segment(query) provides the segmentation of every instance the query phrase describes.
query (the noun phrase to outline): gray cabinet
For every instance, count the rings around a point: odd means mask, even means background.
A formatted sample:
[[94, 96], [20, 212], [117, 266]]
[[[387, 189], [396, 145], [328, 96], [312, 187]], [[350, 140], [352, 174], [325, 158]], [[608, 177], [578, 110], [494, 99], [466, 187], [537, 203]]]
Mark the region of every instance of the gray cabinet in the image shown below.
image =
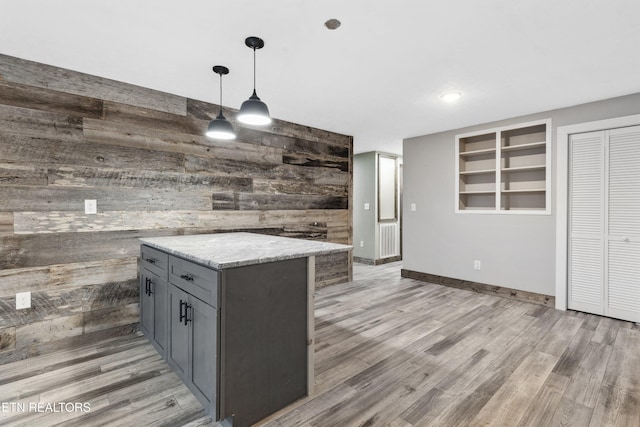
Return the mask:
[[218, 413], [217, 396], [217, 346], [218, 314], [215, 308], [172, 284], [169, 284], [168, 296], [169, 306], [168, 324], [169, 340], [167, 355], [167, 360], [170, 365], [205, 408], [210, 415], [217, 418]]
[[306, 257], [217, 270], [143, 245], [141, 264], [141, 329], [212, 417], [234, 427], [249, 426], [308, 394], [308, 349], [312, 342], [307, 336], [308, 318], [308, 261]]
[[143, 246], [141, 250], [140, 293], [140, 328], [143, 333], [150, 341], [160, 354], [164, 355], [166, 351], [167, 339], [167, 275], [168, 255], [151, 248]]

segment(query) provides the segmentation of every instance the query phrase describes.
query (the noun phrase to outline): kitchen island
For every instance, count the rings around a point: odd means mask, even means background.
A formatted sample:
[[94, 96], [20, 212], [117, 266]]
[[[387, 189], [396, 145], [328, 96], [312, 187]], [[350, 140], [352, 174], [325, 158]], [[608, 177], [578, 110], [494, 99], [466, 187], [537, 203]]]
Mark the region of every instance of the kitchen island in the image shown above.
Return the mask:
[[315, 256], [352, 250], [352, 246], [249, 233], [223, 233], [217, 234], [147, 238], [141, 240], [140, 283], [140, 329], [203, 405], [208, 414], [228, 426], [248, 426], [312, 392], [314, 383], [314, 314]]

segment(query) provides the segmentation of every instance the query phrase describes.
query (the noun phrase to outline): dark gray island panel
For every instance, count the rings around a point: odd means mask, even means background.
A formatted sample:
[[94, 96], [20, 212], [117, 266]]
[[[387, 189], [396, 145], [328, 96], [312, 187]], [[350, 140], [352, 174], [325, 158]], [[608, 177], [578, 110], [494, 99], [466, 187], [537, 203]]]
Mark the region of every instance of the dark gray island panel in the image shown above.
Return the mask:
[[222, 418], [235, 414], [234, 425], [250, 425], [307, 395], [307, 286], [303, 285], [307, 279], [307, 258], [289, 260], [223, 270], [222, 298], [225, 307], [221, 312], [221, 398]]

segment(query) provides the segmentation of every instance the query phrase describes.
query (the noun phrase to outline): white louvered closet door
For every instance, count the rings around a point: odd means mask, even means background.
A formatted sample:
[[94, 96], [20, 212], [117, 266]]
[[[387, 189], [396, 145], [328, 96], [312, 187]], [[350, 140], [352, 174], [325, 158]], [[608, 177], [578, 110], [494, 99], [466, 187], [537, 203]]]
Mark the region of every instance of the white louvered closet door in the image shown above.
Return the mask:
[[608, 232], [607, 292], [606, 296], [609, 316], [636, 322], [640, 322], [640, 126], [609, 130], [608, 213], [609, 211]]
[[570, 140], [569, 261], [569, 308], [636, 322], [640, 321], [640, 126], [573, 135]]
[[604, 160], [605, 145], [604, 132], [592, 132], [583, 134], [571, 135], [570, 139], [569, 208], [569, 247], [568, 308], [603, 315], [604, 315], [604, 224], [605, 211], [604, 206], [605, 181]]

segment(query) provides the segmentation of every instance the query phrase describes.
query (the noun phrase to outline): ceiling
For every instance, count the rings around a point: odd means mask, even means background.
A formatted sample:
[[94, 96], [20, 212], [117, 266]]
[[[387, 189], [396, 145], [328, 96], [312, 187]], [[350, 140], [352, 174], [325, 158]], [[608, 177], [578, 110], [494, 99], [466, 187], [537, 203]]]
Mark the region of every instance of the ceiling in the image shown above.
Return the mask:
[[[93, 2], [82, 0], [1, 0], [0, 52], [218, 104], [218, 78], [210, 68], [218, 64], [230, 67], [230, 74], [224, 77], [224, 105], [236, 108], [251, 94], [253, 55], [243, 42], [248, 35], [264, 38], [265, 48], [257, 52], [257, 93], [268, 105], [273, 117], [354, 136], [355, 153], [373, 150], [401, 153], [402, 139], [631, 93], [640, 92], [640, 2], [636, 0], [299, 0], [120, 0]], [[451, 89], [464, 92], [462, 99], [450, 105], [438, 96]], [[339, 19], [343, 26], [331, 32], [322, 24], [331, 17]]]

